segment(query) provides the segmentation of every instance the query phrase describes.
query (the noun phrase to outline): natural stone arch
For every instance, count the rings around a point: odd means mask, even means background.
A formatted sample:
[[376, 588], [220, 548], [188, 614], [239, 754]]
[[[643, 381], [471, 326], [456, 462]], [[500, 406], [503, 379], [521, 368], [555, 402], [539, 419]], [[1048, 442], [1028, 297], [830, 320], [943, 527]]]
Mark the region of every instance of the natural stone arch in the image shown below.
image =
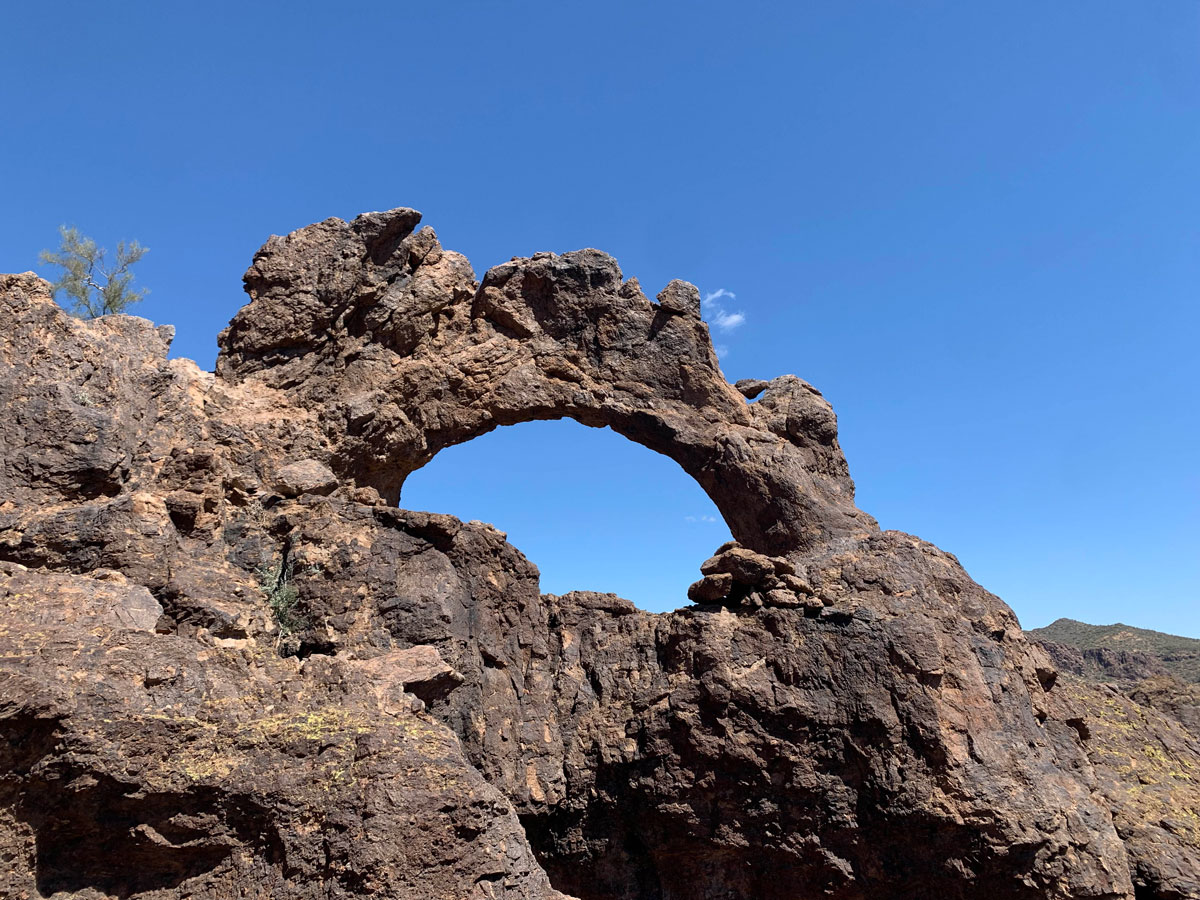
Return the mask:
[[875, 530], [875, 521], [853, 506], [853, 485], [837, 440], [835, 413], [818, 391], [792, 375], [773, 380], [753, 405], [721, 375], [694, 285], [673, 280], [652, 303], [609, 255], [591, 249], [562, 254], [540, 253], [493, 267], [479, 283], [465, 257], [442, 249], [431, 228], [416, 229], [420, 213], [399, 209], [361, 215], [350, 224], [334, 218], [266, 242], [244, 278], [252, 302], [241, 310], [220, 338], [219, 374], [230, 380], [256, 379], [288, 393], [296, 401], [318, 412], [331, 447], [331, 463], [338, 473], [397, 501], [405, 478], [447, 446], [470, 440], [501, 425], [568, 417], [590, 426], [605, 426], [676, 461], [711, 497], [739, 543], [772, 554], [796, 553], [822, 540]]

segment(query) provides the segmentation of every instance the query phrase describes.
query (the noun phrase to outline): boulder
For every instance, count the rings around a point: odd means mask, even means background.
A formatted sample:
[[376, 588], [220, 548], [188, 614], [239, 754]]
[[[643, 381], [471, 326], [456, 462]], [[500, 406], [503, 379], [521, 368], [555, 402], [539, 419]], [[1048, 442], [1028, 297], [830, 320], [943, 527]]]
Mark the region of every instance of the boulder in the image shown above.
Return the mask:
[[699, 290], [692, 284], [678, 280], [673, 280], [655, 297], [661, 308], [665, 311], [677, 314], [690, 316], [699, 320], [701, 313], [701, 300]]
[[708, 575], [728, 573], [737, 584], [755, 586], [762, 584], [775, 575], [775, 566], [770, 557], [741, 547], [735, 547], [710, 558], [700, 565], [701, 574]]
[[769, 386], [769, 382], [761, 379], [742, 379], [735, 382], [735, 388], [744, 396], [750, 400], [754, 400]]
[[381, 656], [358, 662], [358, 669], [370, 677], [402, 688], [428, 704], [444, 699], [464, 681], [463, 676], [446, 664], [435, 647], [423, 645], [394, 651]]
[[276, 487], [284, 496], [295, 497], [304, 494], [327, 494], [338, 488], [338, 479], [327, 465], [316, 460], [307, 459], [283, 466], [276, 474]]
[[719, 601], [728, 596], [733, 585], [733, 575], [728, 573], [716, 573], [706, 575], [701, 579], [689, 586], [687, 593], [688, 599], [698, 603], [710, 603]]

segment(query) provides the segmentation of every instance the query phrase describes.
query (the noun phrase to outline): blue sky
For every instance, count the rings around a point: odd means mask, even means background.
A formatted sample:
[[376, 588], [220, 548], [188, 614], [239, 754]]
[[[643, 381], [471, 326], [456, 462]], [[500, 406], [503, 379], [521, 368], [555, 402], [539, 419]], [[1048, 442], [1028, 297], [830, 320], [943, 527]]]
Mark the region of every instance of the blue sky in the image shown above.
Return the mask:
[[[0, 76], [4, 137], [0, 145], [0, 271], [26, 271], [68, 222], [107, 245], [132, 237], [152, 248], [137, 272], [152, 292], [139, 313], [179, 327], [175, 353], [212, 367], [216, 335], [244, 300], [239, 277], [264, 239], [324, 218], [404, 205], [421, 209], [446, 246], [467, 253], [478, 273], [512, 256], [593, 246], [609, 251], [652, 294], [677, 276], [716, 296], [707, 310], [729, 379], [798, 373], [834, 402], [860, 503], [886, 526], [918, 534], [957, 554], [974, 578], [1005, 598], [1030, 628], [1064, 615], [1098, 623], [1119, 621], [1200, 637], [1200, 352], [1200, 5], [1192, 0], [841, 1], [791, 4], [640, 3], [240, 4], [64, 3], [8, 9]], [[611, 434], [560, 421], [508, 428], [442, 454], [407, 485], [403, 504], [492, 521], [542, 568], [544, 590], [612, 589], [653, 610], [679, 606], [699, 564], [727, 533], [709, 500], [672, 462]]]

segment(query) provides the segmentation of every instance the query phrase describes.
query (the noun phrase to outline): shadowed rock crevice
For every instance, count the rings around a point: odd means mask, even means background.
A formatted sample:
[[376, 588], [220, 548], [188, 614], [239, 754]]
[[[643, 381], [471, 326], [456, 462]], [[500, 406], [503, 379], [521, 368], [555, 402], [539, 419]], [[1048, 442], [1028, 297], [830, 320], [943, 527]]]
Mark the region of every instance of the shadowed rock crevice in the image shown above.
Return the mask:
[[136, 784], [121, 784], [109, 778], [98, 780], [81, 771], [72, 779], [69, 773], [58, 773], [55, 781], [34, 781], [27, 784], [22, 819], [33, 828], [36, 842], [35, 870], [38, 889], [45, 897], [59, 891], [75, 892], [91, 888], [122, 899], [148, 891], [170, 889], [218, 867], [240, 843], [221, 837], [227, 826], [214, 812], [209, 801], [185, 795], [144, 795]]

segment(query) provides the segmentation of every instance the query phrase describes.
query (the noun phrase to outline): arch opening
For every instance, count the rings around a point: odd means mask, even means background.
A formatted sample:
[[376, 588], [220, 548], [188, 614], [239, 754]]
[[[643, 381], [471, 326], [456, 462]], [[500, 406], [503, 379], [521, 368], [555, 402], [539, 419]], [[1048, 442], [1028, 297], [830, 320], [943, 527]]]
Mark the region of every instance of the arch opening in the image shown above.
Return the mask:
[[433, 460], [407, 477], [400, 499], [401, 507], [452, 514], [462, 519], [486, 521], [507, 534], [509, 541], [540, 568], [542, 592], [561, 594], [575, 589], [616, 593], [648, 612], [661, 612], [688, 605], [687, 588], [698, 576], [698, 565], [732, 535], [717, 506], [691, 476], [671, 460], [606, 428], [593, 428], [568, 418], [528, 422], [501, 428], [439, 452]]

